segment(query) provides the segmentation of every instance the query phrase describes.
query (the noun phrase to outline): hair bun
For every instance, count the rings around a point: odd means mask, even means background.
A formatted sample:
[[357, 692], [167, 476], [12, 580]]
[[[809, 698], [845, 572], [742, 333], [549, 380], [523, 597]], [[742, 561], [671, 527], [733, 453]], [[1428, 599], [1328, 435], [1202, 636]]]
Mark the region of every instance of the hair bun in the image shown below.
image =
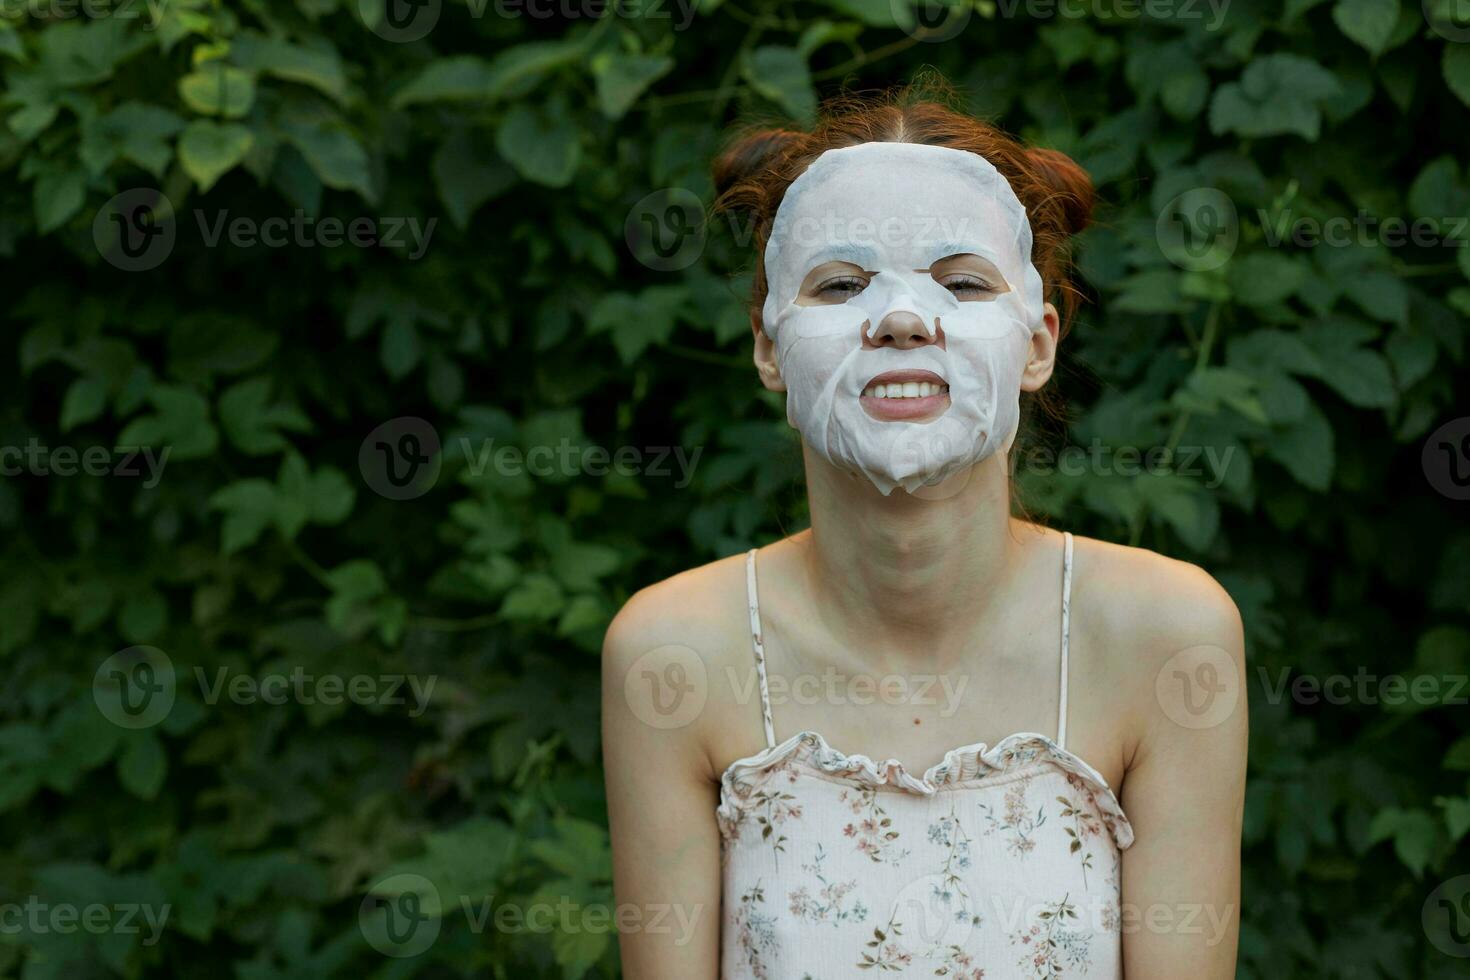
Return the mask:
[[1049, 193], [1045, 204], [1059, 208], [1067, 235], [1075, 235], [1090, 225], [1095, 204], [1095, 192], [1091, 178], [1084, 169], [1067, 155], [1054, 149], [1032, 147], [1027, 152], [1027, 160], [1036, 171], [1040, 181], [1048, 187]]
[[788, 129], [763, 128], [748, 131], [739, 135], [729, 142], [711, 163], [711, 174], [717, 198], [743, 181], [753, 177], [779, 159], [787, 149], [802, 138], [802, 134]]

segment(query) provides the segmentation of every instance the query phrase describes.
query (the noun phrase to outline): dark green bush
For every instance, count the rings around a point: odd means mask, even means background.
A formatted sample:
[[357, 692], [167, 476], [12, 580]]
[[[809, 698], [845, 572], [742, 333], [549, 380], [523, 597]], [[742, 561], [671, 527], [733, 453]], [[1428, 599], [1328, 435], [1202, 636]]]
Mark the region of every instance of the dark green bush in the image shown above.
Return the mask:
[[[1234, 594], [1247, 622], [1253, 706], [1241, 976], [1278, 978], [1465, 975], [1438, 898], [1465, 891], [1470, 731], [1458, 678], [1470, 671], [1470, 534], [1452, 477], [1465, 387], [1470, 47], [1446, 0], [1326, 0], [1064, 4], [979, 2], [956, 38], [933, 44], [882, 0], [624, 5], [427, 4], [416, 8], [320, 0], [94, 5], [7, 3], [0, 24], [0, 248], [6, 264], [1, 571], [0, 903], [44, 912], [0, 921], [0, 975], [50, 977], [615, 976], [616, 942], [587, 912], [611, 901], [595, 707], [601, 630], [637, 586], [802, 526], [798, 457], [778, 402], [756, 390], [743, 311], [750, 255], [740, 224], [697, 225], [711, 198], [706, 166], [728, 123], [747, 112], [809, 119], [819, 94], [899, 83], [931, 64], [956, 83], [971, 110], [1084, 163], [1106, 202], [1079, 252], [1090, 300], [1068, 342], [1060, 384], [1074, 419], [1066, 439], [1095, 462], [1052, 473], [1039, 437], [1021, 479], [1031, 511], [1077, 531], [1154, 548], [1206, 565]], [[170, 910], [162, 929], [62, 929], [50, 913], [94, 905]], [[484, 926], [483, 912], [544, 901], [580, 910], [548, 930]], [[444, 451], [404, 489], [388, 481], [385, 453], [431, 454], [407, 417], [424, 419]], [[439, 931], [419, 956], [384, 941], [382, 901]], [[120, 676], [175, 692], [161, 718], [119, 713]], [[1335, 676], [1367, 678], [1328, 704], [1279, 685]], [[1121, 447], [1175, 449], [1176, 470], [1131, 471]], [[1434, 692], [1401, 702], [1375, 679], [1401, 675]], [[645, 453], [609, 469], [589, 447]], [[320, 686], [370, 677], [352, 699]]]

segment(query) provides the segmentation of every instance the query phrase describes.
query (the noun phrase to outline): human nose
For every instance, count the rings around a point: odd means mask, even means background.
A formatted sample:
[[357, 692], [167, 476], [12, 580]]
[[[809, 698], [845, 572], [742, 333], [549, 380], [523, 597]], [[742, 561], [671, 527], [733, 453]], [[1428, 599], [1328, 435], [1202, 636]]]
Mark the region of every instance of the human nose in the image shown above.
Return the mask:
[[915, 349], [938, 343], [940, 335], [938, 330], [930, 331], [921, 317], [912, 311], [894, 309], [886, 314], [871, 335], [865, 332], [863, 347], [871, 349], [886, 347], [901, 350]]

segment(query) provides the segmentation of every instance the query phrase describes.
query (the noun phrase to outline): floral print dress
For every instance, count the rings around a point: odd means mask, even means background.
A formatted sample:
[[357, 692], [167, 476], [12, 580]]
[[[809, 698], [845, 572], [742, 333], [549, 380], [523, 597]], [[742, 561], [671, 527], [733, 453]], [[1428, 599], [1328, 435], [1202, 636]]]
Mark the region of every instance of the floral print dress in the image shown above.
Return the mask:
[[772, 726], [755, 587], [754, 551], [746, 558], [751, 620], [767, 743], [765, 751], [733, 763], [723, 775], [717, 818], [722, 841], [723, 904], [722, 973], [723, 980], [822, 980], [889, 975], [976, 980], [1067, 978], [1115, 980], [1120, 977], [1120, 853], [1132, 843], [1133, 832], [1112, 790], [1091, 766], [1065, 749], [1066, 669], [1072, 538], [1064, 536], [1061, 692], [1057, 738], [1018, 732], [991, 746], [982, 743], [956, 748], [922, 775], [909, 774], [899, 762], [845, 754], [809, 730], [776, 744]]

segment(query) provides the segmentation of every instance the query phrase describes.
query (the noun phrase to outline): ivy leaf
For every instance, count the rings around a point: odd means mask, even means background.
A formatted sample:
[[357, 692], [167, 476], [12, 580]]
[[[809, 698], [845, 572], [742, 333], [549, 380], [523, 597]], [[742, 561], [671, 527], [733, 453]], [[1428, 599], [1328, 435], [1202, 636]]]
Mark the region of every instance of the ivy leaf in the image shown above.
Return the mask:
[[129, 735], [124, 741], [123, 750], [117, 761], [118, 778], [123, 787], [135, 796], [144, 800], [153, 800], [163, 786], [168, 770], [168, 760], [162, 743], [157, 734], [151, 731], [140, 731]]
[[361, 143], [349, 132], [345, 123], [339, 118], [322, 115], [314, 118], [286, 119], [279, 123], [283, 135], [301, 154], [313, 172], [325, 186], [340, 190], [354, 190], [371, 203], [376, 197], [372, 184], [368, 156]]
[[1280, 52], [1253, 58], [1238, 82], [1225, 83], [1216, 92], [1210, 108], [1210, 129], [1217, 134], [1232, 132], [1247, 138], [1294, 133], [1315, 142], [1320, 132], [1322, 104], [1341, 93], [1341, 84], [1333, 74], [1316, 62], [1296, 54]]
[[178, 145], [179, 162], [186, 173], [193, 178], [201, 191], [208, 191], [220, 177], [241, 162], [254, 144], [254, 135], [248, 128], [237, 123], [217, 123], [211, 120], [200, 119], [189, 124], [180, 137]]
[[1442, 70], [1443, 76], [1450, 89], [1464, 103], [1470, 106], [1470, 47], [1462, 43], [1452, 43], [1444, 46], [1442, 61]]
[[59, 425], [63, 432], [96, 419], [100, 416], [105, 406], [107, 387], [95, 378], [83, 377], [74, 380], [68, 388], [63, 400], [60, 416]]
[[255, 81], [252, 74], [219, 61], [212, 61], [179, 79], [178, 86], [180, 97], [189, 108], [201, 114], [229, 119], [243, 118], [250, 111], [255, 99]]
[[1279, 432], [1265, 443], [1267, 455], [1283, 465], [1296, 480], [1307, 488], [1320, 493], [1326, 492], [1330, 486], [1335, 464], [1334, 433], [1326, 417], [1315, 404], [1308, 402], [1300, 419]]
[[293, 539], [307, 523], [333, 526], [345, 519], [354, 505], [356, 490], [341, 471], [331, 466], [321, 466], [313, 473], [302, 456], [292, 451], [283, 459], [276, 483], [276, 523], [287, 540]]
[[268, 480], [254, 478], [232, 482], [216, 492], [209, 499], [209, 508], [223, 511], [225, 516], [222, 527], [221, 549], [222, 555], [229, 556], [255, 543], [263, 531], [275, 521], [278, 508], [275, 488]]
[[499, 152], [525, 179], [554, 188], [566, 187], [571, 183], [581, 159], [581, 129], [576, 125], [560, 102], [553, 102], [543, 107], [519, 103], [506, 114], [496, 132], [496, 146]]
[[509, 620], [546, 621], [555, 618], [563, 609], [566, 601], [563, 591], [554, 579], [542, 573], [533, 573], [525, 576], [520, 583], [506, 595], [500, 608], [500, 614]]
[[604, 115], [611, 119], [620, 119], [649, 86], [673, 69], [675, 62], [671, 56], [632, 54], [615, 51], [605, 53], [594, 59], [591, 67], [596, 82], [599, 107]]
[[687, 288], [682, 286], [651, 286], [637, 294], [611, 293], [600, 299], [589, 316], [588, 330], [593, 333], [609, 332], [624, 364], [631, 364], [651, 344], [666, 342], [673, 332], [676, 320], [688, 297]]
[[46, 170], [36, 180], [34, 187], [34, 206], [37, 231], [44, 234], [59, 228], [80, 210], [85, 199], [86, 179], [84, 172], [76, 168]]
[[1397, 807], [1388, 807], [1376, 814], [1370, 824], [1368, 834], [1371, 843], [1392, 839], [1395, 852], [1401, 861], [1417, 878], [1421, 877], [1433, 851], [1436, 838], [1435, 822], [1429, 813], [1421, 810], [1407, 810]]
[[481, 206], [514, 186], [518, 179], [514, 170], [489, 147], [480, 147], [469, 129], [459, 129], [443, 141], [434, 155], [431, 167], [440, 198], [454, 223], [461, 229], [467, 228], [474, 213]]
[[200, 393], [185, 385], [156, 385], [148, 392], [148, 401], [155, 413], [133, 420], [118, 437], [120, 445], [167, 448], [173, 458], [184, 460], [202, 458], [213, 454], [218, 444], [218, 432], [209, 417], [209, 403]]
[[393, 96], [392, 105], [396, 110], [427, 102], [479, 100], [496, 101], [514, 92], [520, 93], [550, 70], [577, 62], [585, 52], [585, 43], [579, 38], [521, 44], [502, 52], [489, 62], [471, 54], [435, 59]]
[[309, 48], [293, 44], [285, 40], [246, 30], [233, 35], [230, 45], [230, 60], [244, 69], [309, 86], [344, 105], [348, 103], [348, 84], [341, 60], [336, 51], [326, 46]]
[[232, 444], [249, 455], [263, 455], [278, 452], [290, 446], [280, 431], [306, 433], [312, 430], [310, 420], [293, 406], [271, 404], [271, 380], [264, 377], [255, 377], [235, 384], [220, 396], [218, 407], [222, 428]]
[[1400, 0], [1338, 0], [1332, 12], [1333, 19], [1345, 35], [1374, 55], [1380, 54], [1387, 44], [1399, 19], [1400, 9]]
[[790, 116], [799, 122], [808, 123], [815, 117], [818, 101], [806, 59], [799, 50], [787, 46], [766, 45], [757, 48], [746, 57], [741, 66], [743, 76], [753, 90], [780, 106]]

